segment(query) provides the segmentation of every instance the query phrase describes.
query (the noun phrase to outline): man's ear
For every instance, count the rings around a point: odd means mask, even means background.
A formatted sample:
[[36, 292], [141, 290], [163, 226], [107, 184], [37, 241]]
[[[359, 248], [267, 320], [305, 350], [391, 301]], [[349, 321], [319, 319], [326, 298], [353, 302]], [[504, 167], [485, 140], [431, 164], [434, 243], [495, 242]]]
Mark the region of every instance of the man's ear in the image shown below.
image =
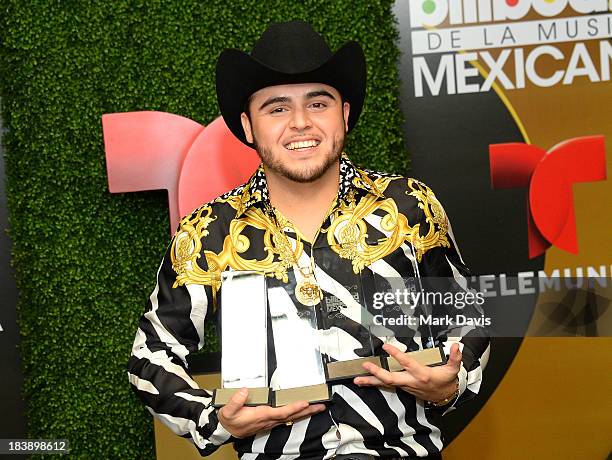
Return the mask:
[[345, 126], [345, 132], [348, 132], [348, 124], [350, 109], [350, 105], [348, 102], [344, 102], [343, 105], [343, 114]]
[[241, 122], [245, 135], [247, 142], [252, 143], [254, 139], [252, 133], [252, 128], [251, 123], [249, 118], [245, 112], [241, 112]]

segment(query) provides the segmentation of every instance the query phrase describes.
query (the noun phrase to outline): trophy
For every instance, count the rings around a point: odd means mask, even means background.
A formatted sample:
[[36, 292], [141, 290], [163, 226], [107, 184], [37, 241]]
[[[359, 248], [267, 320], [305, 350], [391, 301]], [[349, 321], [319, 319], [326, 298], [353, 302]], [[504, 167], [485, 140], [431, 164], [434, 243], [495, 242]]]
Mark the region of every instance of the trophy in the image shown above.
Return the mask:
[[304, 296], [313, 296], [306, 277], [300, 277], [301, 272], [288, 272], [288, 283], [256, 272], [240, 271], [224, 272], [222, 276], [221, 299], [221, 362], [222, 388], [214, 391], [213, 405], [219, 407], [227, 403], [235, 391], [243, 387], [250, 389], [246, 405], [261, 405], [282, 406], [298, 400], [305, 400], [313, 403], [331, 400], [327, 383], [325, 363], [318, 344], [318, 317], [316, 305], [311, 301], [305, 301]]
[[[420, 276], [409, 277], [391, 276], [384, 277], [374, 273], [364, 279], [365, 300], [367, 305], [367, 309], [372, 315], [370, 322], [370, 332], [382, 341], [401, 349], [405, 348], [409, 350], [420, 347], [414, 350], [405, 352], [422, 365], [433, 366], [443, 365], [447, 362], [447, 358], [441, 345], [435, 346], [435, 338], [430, 326], [422, 318], [431, 316], [431, 306], [422, 298], [423, 288]], [[387, 356], [384, 352], [386, 367], [389, 371], [404, 371], [402, 366], [393, 356]]]
[[341, 279], [330, 279], [323, 287], [323, 298], [321, 303], [322, 335], [324, 339], [322, 347], [326, 355], [326, 365], [329, 382], [340, 381], [367, 374], [362, 365], [367, 361], [383, 367], [380, 355], [375, 353], [376, 348], [380, 348], [382, 344], [370, 331], [369, 316], [365, 307], [363, 286], [360, 274], [355, 274], [351, 271], [343, 273]]
[[[312, 403], [329, 401], [331, 397], [329, 384], [368, 374], [362, 364], [369, 362], [391, 371], [404, 371], [399, 362], [384, 353], [381, 345], [389, 343], [404, 349], [417, 343], [411, 339], [420, 331], [397, 320], [415, 311], [415, 305], [405, 302], [385, 303], [384, 309], [380, 309], [375, 299], [394, 289], [405, 288], [406, 284], [402, 278], [386, 278], [366, 268], [357, 273], [352, 270], [333, 270], [331, 254], [328, 248], [317, 256], [317, 268], [296, 266], [288, 272], [286, 282], [258, 272], [248, 271], [223, 271], [220, 296], [221, 312], [221, 362], [222, 388], [214, 390], [213, 405], [218, 408], [227, 403], [238, 388], [247, 387], [249, 392], [246, 406], [267, 405], [279, 407], [302, 399]], [[408, 352], [410, 356], [425, 365], [433, 366], [446, 363], [446, 358], [440, 346]]]
[[222, 405], [227, 403], [235, 391], [243, 387], [249, 388], [249, 395], [245, 405], [252, 406], [270, 403], [267, 342], [268, 312], [265, 275], [251, 271], [227, 271], [222, 273], [221, 298], [221, 330], [226, 332], [221, 333], [221, 369], [222, 389], [216, 389], [213, 399], [215, 405]]
[[[412, 286], [404, 277], [384, 276], [366, 266], [356, 274], [348, 259], [345, 266], [339, 267], [336, 255], [329, 247], [324, 246], [315, 249], [317, 265], [321, 269], [321, 273], [333, 273], [333, 277], [320, 275], [319, 283], [323, 291], [323, 298], [321, 304], [322, 336], [325, 340], [321, 342], [321, 348], [324, 354], [329, 382], [346, 380], [369, 374], [363, 367], [364, 363], [369, 362], [391, 371], [403, 371], [403, 367], [394, 358], [387, 355], [382, 348], [383, 343], [389, 343], [401, 349], [405, 349], [409, 343], [414, 344], [412, 337], [419, 334], [417, 328], [408, 322], [403, 323], [396, 320], [412, 315], [415, 309], [413, 304], [400, 302], [386, 305], [382, 311], [375, 302], [378, 297], [388, 292], [404, 292], [407, 286]], [[411, 357], [424, 365], [434, 366], [446, 363], [446, 357], [441, 347], [437, 347], [407, 352]], [[393, 321], [383, 322], [387, 318], [393, 318]]]

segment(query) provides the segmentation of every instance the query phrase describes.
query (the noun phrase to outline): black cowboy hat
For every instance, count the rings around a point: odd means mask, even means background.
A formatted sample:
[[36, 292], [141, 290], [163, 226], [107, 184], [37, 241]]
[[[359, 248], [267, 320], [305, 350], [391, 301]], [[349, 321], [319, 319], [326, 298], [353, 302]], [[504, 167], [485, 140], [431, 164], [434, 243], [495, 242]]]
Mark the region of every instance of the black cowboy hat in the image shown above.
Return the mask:
[[334, 87], [350, 105], [348, 125], [349, 132], [355, 125], [361, 112], [365, 96], [366, 69], [364, 52], [357, 42], [349, 42], [333, 53], [321, 36], [307, 23], [301, 20], [281, 23], [272, 23], [255, 44], [250, 55], [238, 49], [227, 49], [222, 52], [217, 62], [216, 71], [216, 88], [219, 107], [226, 124], [235, 136], [245, 144], [251, 146], [247, 141], [241, 124], [240, 117], [250, 96], [257, 91], [268, 86], [297, 83], [322, 83]]

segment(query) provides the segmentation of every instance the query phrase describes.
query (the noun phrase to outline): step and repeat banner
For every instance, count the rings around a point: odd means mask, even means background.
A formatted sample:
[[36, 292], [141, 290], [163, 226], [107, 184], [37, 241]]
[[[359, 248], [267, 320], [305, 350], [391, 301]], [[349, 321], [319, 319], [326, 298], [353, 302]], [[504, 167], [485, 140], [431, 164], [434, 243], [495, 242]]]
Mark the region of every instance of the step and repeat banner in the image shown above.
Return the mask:
[[492, 312], [510, 321], [518, 315], [528, 319], [523, 334], [502, 333], [495, 337], [485, 377], [484, 397], [478, 403], [446, 418], [453, 430], [459, 427], [467, 409], [474, 418], [447, 449], [445, 459], [466, 459], [476, 444], [483, 458], [606, 458], [612, 447], [610, 432], [612, 401], [606, 396], [611, 385], [612, 314], [609, 288], [612, 275], [612, 194], [610, 141], [612, 134], [612, 85], [610, 81], [612, 16], [609, 1], [537, 0], [412, 0], [395, 2], [402, 56], [400, 64], [401, 93], [405, 138], [412, 160], [412, 173], [432, 187], [449, 212], [453, 230], [468, 265], [478, 277], [478, 286], [490, 288]]

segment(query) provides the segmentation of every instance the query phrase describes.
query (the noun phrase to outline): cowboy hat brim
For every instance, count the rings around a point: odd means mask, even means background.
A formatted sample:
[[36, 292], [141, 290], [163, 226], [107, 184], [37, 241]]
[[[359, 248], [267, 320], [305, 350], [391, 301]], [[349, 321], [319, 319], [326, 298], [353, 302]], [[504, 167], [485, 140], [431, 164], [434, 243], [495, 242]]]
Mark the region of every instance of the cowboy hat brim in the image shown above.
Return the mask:
[[242, 142], [251, 147], [245, 136], [240, 117], [250, 96], [260, 89], [271, 86], [298, 83], [322, 83], [334, 87], [350, 105], [348, 127], [349, 131], [355, 126], [362, 110], [365, 97], [366, 83], [366, 65], [363, 50], [357, 42], [348, 42], [321, 65], [311, 70], [293, 73], [276, 69], [262, 63], [245, 52], [235, 49], [228, 49], [222, 52], [217, 62], [216, 71], [216, 86], [219, 108], [226, 124], [233, 134]]

